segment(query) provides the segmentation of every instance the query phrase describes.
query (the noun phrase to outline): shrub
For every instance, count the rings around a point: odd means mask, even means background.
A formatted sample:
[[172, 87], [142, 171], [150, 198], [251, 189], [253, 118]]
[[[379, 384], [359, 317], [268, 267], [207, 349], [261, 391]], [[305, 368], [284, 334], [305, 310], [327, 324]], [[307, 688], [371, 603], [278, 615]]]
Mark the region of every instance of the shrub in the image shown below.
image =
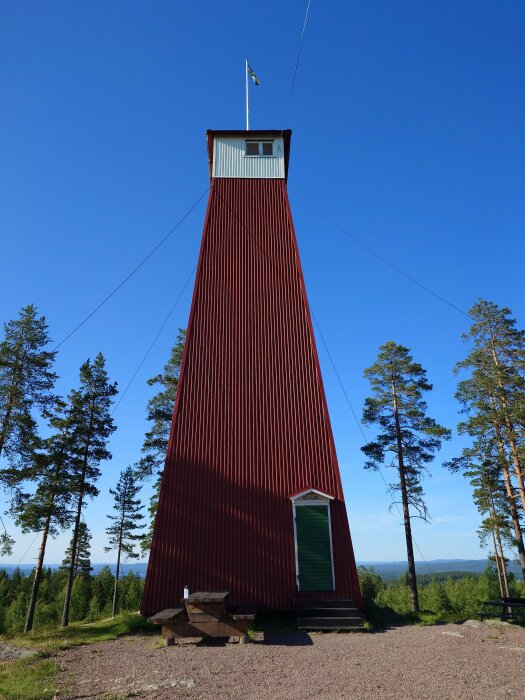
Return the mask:
[[361, 565], [358, 570], [359, 580], [362, 596], [373, 601], [378, 595], [380, 591], [384, 589], [385, 585], [380, 575], [376, 573], [373, 567], [367, 568]]

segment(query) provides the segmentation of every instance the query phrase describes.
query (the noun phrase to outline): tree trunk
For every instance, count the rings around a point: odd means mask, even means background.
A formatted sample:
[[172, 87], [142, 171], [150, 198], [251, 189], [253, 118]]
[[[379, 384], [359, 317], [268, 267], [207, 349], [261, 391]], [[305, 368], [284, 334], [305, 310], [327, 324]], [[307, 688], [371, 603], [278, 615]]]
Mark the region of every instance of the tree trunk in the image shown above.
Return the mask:
[[9, 423], [14, 403], [13, 396], [16, 385], [19, 380], [20, 370], [18, 362], [19, 362], [19, 357], [17, 353], [15, 366], [11, 377], [5, 414], [2, 420], [0, 432], [0, 457], [2, 454], [6, 439], [7, 439]]
[[44, 559], [51, 518], [51, 509], [50, 507], [45, 523], [36, 567], [34, 577], [30, 601], [24, 628], [24, 633], [28, 632], [32, 629], [33, 625], [34, 616], [43, 566]]
[[488, 493], [487, 499], [489, 512], [491, 518], [494, 526], [491, 530], [498, 573], [499, 584], [502, 597], [510, 597], [508, 578], [506, 567], [506, 563], [502, 545], [499, 526], [497, 520], [497, 514], [495, 505], [493, 492], [489, 482], [487, 483]]
[[12, 401], [10, 397], [6, 410], [6, 412], [2, 421], [2, 425], [0, 433], [0, 456], [1, 456], [7, 437], [9, 421], [12, 410]]
[[[515, 501], [515, 496], [513, 486], [511, 480], [503, 441], [499, 424], [494, 419], [494, 425], [501, 461], [506, 491], [509, 503], [509, 509], [513, 526], [520, 565], [522, 571], [522, 575], [525, 581], [525, 549], [518, 510]], [[494, 407], [492, 395], [491, 398], [491, 403]]]
[[69, 615], [72, 589], [75, 575], [75, 564], [77, 552], [79, 529], [82, 508], [88, 457], [92, 430], [93, 428], [93, 414], [94, 408], [92, 403], [91, 409], [89, 429], [84, 450], [82, 470], [78, 501], [72, 540], [71, 547], [71, 555], [64, 604], [61, 627], [67, 627], [69, 623]]
[[121, 553], [121, 545], [119, 544], [117, 559], [116, 571], [114, 587], [114, 591], [112, 609], [112, 617], [114, 618], [116, 615], [117, 604], [118, 590], [119, 576]]
[[495, 532], [501, 564], [504, 586], [505, 593], [505, 597], [510, 597], [510, 590], [506, 565], [506, 561], [503, 550], [499, 528], [496, 524]]
[[501, 598], [505, 595], [504, 592], [502, 574], [500, 570], [500, 560], [499, 555], [496, 544], [495, 534], [493, 529], [491, 529], [491, 533], [493, 542], [494, 552], [494, 556], [496, 565], [498, 580]]
[[419, 612], [419, 604], [413, 547], [410, 516], [403, 455], [403, 450], [397, 402], [397, 397], [394, 384], [392, 382], [393, 401], [396, 432], [398, 462], [400, 482], [400, 487], [402, 499], [403, 514], [407, 551], [408, 571], [409, 585], [412, 597], [412, 612]]
[[119, 528], [118, 550], [117, 555], [117, 563], [112, 610], [112, 617], [115, 617], [116, 613], [118, 590], [119, 575], [121, 554], [122, 549], [123, 531], [124, 522], [126, 514], [126, 499], [127, 493], [125, 488], [124, 490], [120, 523]]
[[501, 402], [503, 410], [504, 421], [510, 447], [510, 452], [515, 475], [518, 483], [521, 505], [523, 512], [525, 512], [525, 483], [521, 461], [516, 441], [516, 436], [514, 426], [510, 416], [507, 392], [499, 374], [500, 368], [499, 358], [496, 351], [494, 339], [491, 333], [491, 342], [493, 358], [497, 371], [497, 379], [501, 394]]
[[82, 490], [78, 498], [72, 542], [72, 551], [68, 571], [68, 575], [61, 626], [62, 627], [67, 627], [69, 623], [69, 617], [71, 596], [75, 575], [75, 565], [76, 551], [78, 543], [78, 533], [81, 517], [81, 513], [83, 502], [83, 492], [84, 480], [82, 480]]

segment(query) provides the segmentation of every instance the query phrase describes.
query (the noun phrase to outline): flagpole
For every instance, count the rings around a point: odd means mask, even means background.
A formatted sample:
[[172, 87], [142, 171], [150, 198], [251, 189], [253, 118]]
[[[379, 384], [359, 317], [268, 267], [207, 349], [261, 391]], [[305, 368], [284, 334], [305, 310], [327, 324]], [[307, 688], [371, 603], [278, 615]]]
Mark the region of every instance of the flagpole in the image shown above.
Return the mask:
[[245, 71], [246, 91], [246, 129], [248, 132], [249, 128], [249, 96], [248, 69], [248, 61], [246, 57], [245, 61], [246, 65]]

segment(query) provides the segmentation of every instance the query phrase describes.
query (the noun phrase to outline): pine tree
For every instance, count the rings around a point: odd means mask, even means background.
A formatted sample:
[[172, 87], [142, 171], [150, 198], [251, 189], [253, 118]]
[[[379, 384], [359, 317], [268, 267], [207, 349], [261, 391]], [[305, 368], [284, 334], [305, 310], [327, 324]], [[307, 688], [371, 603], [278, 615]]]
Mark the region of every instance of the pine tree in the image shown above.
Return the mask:
[[0, 345], [0, 456], [15, 457], [29, 452], [34, 448], [37, 432], [36, 421], [32, 409], [36, 407], [45, 412], [54, 402], [52, 391], [56, 378], [52, 368], [56, 353], [45, 350], [50, 341], [45, 317], [39, 317], [35, 306], [29, 305], [21, 309], [19, 318], [4, 324], [4, 338]]
[[525, 447], [525, 437], [523, 433], [525, 398], [525, 333], [516, 329], [515, 320], [510, 317], [510, 310], [506, 308], [500, 309], [494, 303], [481, 300], [469, 311], [474, 322], [464, 340], [473, 342], [473, 347], [465, 359], [457, 364], [456, 373], [465, 370], [470, 371], [470, 377], [459, 382], [456, 396], [462, 405], [462, 412], [466, 414], [466, 419], [458, 427], [459, 432], [467, 434], [480, 444], [489, 438], [496, 447], [507, 500], [507, 506], [511, 521], [522, 573], [525, 579], [525, 546], [520, 516], [525, 506], [525, 490], [523, 466], [523, 454]]
[[[92, 570], [90, 558], [91, 554], [90, 549], [90, 544], [92, 537], [86, 522], [81, 522], [79, 526], [76, 557], [74, 563], [74, 576], [84, 575], [85, 576], [89, 575]], [[60, 569], [69, 571], [71, 563], [71, 555], [73, 542], [73, 538], [65, 553]]]
[[164, 371], [147, 381], [149, 386], [160, 385], [160, 390], [149, 401], [147, 407], [147, 420], [152, 423], [150, 430], [146, 433], [142, 449], [143, 456], [138, 463], [138, 475], [142, 478], [149, 478], [159, 475], [164, 467], [175, 400], [177, 392], [186, 334], [185, 329], [179, 329], [176, 343], [172, 348], [169, 360], [164, 367]]
[[[28, 461], [23, 468], [14, 468], [18, 483], [14, 491], [11, 507], [11, 512], [15, 521], [21, 528], [23, 532], [42, 532], [42, 536], [24, 630], [25, 633], [32, 629], [48, 537], [54, 537], [71, 523], [70, 505], [72, 498], [71, 484], [72, 470], [71, 454], [72, 450], [72, 435], [69, 424], [69, 419], [64, 402], [57, 402], [54, 413], [49, 419], [50, 427], [55, 429], [55, 433], [50, 437], [41, 441], [41, 449], [32, 453]], [[35, 490], [29, 493], [24, 492], [24, 483], [28, 481]]]
[[72, 587], [75, 576], [75, 568], [82, 511], [86, 498], [98, 496], [98, 490], [95, 485], [101, 473], [99, 467], [102, 461], [111, 459], [111, 454], [107, 448], [108, 439], [115, 429], [110, 412], [111, 401], [117, 392], [116, 385], [110, 383], [105, 368], [104, 358], [100, 352], [92, 363], [89, 359], [80, 367], [80, 387], [70, 393], [69, 397], [71, 425], [74, 437], [72, 492], [76, 501], [71, 547], [71, 560], [68, 575], [62, 620], [62, 627], [68, 626]]
[[473, 489], [473, 500], [483, 518], [478, 531], [481, 546], [485, 548], [490, 538], [494, 549], [493, 559], [496, 565], [501, 595], [510, 596], [508, 577], [506, 565], [508, 560], [505, 556], [503, 545], [514, 547], [515, 541], [511, 534], [511, 522], [508, 516], [508, 509], [504, 482], [501, 476], [502, 472], [499, 453], [493, 439], [489, 435], [485, 435], [469, 447], [464, 449], [461, 456], [443, 464], [452, 472], [462, 471], [464, 476], [469, 479]]
[[153, 493], [150, 498], [148, 507], [149, 523], [148, 528], [142, 537], [140, 543], [141, 552], [142, 556], [147, 556], [151, 548], [155, 519], [157, 511], [160, 492], [160, 488], [162, 480], [162, 474], [160, 474], [157, 479], [153, 487]]
[[145, 556], [150, 548], [158, 502], [162, 473], [166, 456], [173, 412], [178, 387], [186, 334], [185, 329], [179, 329], [176, 343], [171, 350], [170, 357], [164, 368], [163, 372], [148, 380], [148, 386], [160, 385], [160, 391], [151, 398], [147, 406], [147, 420], [153, 423], [150, 430], [146, 433], [142, 449], [142, 457], [137, 466], [137, 474], [139, 478], [144, 479], [155, 478], [154, 491], [150, 499], [148, 511], [150, 519], [150, 525], [141, 542], [141, 551]]
[[399, 480], [390, 486], [392, 492], [399, 492], [402, 506], [407, 550], [409, 584], [412, 597], [412, 610], [417, 613], [419, 605], [411, 528], [411, 509], [416, 511], [418, 516], [426, 520], [428, 515], [421, 481], [429, 463], [433, 460], [435, 452], [440, 449], [442, 439], [450, 439], [450, 431], [426, 415], [427, 406], [422, 393], [432, 390], [432, 385], [427, 381], [426, 372], [419, 363], [414, 362], [407, 348], [390, 341], [380, 347], [376, 362], [364, 372], [365, 378], [369, 379], [374, 396], [366, 399], [362, 420], [366, 424], [377, 424], [381, 431], [375, 441], [366, 444], [361, 449], [369, 459], [365, 464], [366, 469], [378, 470], [385, 462], [391, 467], [389, 453], [394, 453]]
[[135, 483], [135, 475], [132, 467], [128, 466], [121, 474], [115, 490], [110, 489], [110, 493], [114, 496], [114, 504], [113, 508], [116, 514], [107, 516], [113, 523], [105, 530], [109, 537], [109, 546], [105, 547], [105, 551], [117, 550], [117, 560], [112, 609], [112, 617], [116, 615], [121, 556], [124, 555], [128, 558], [138, 558], [139, 554], [135, 550], [135, 544], [141, 540], [142, 535], [137, 532], [143, 528], [143, 516], [140, 511], [144, 508], [136, 497], [140, 490], [140, 484]]
[[464, 339], [473, 341], [473, 349], [464, 361], [458, 363], [457, 369], [482, 370], [487, 395], [492, 405], [494, 419], [499, 423], [503, 438], [507, 446], [514, 475], [517, 480], [522, 509], [525, 509], [525, 472], [521, 454], [524, 446], [522, 429], [525, 425], [525, 331], [517, 330], [515, 319], [511, 318], [511, 310], [507, 308], [500, 309], [495, 303], [480, 299], [468, 313], [475, 320]]

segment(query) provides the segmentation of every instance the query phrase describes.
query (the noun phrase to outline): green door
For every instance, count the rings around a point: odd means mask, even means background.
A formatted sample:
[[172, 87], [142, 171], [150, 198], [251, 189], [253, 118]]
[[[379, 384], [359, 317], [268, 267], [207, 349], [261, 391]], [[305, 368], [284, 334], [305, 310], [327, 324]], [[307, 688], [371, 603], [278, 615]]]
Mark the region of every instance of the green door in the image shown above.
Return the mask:
[[330, 591], [334, 589], [332, 567], [332, 562], [328, 506], [324, 505], [297, 505], [295, 509], [295, 518], [297, 545], [299, 591]]

